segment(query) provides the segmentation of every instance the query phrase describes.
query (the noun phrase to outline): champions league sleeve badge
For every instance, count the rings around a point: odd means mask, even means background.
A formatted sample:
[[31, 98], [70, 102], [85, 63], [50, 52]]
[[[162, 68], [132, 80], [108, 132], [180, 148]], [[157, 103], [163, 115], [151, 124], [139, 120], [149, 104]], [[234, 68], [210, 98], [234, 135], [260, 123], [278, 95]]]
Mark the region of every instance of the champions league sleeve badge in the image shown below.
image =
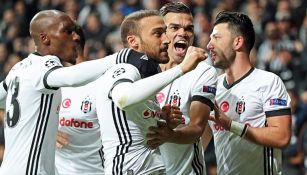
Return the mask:
[[116, 70], [113, 72], [113, 73], [112, 77], [115, 78], [122, 74], [126, 72], [124, 68], [120, 68]]
[[50, 59], [46, 61], [45, 64], [46, 67], [49, 68], [57, 66], [61, 66], [60, 63], [59, 63], [56, 61], [52, 59]]
[[88, 96], [82, 101], [81, 106], [81, 110], [83, 113], [87, 113], [91, 111], [92, 107], [92, 103], [90, 97]]
[[236, 104], [236, 111], [239, 115], [243, 113], [245, 110], [245, 102], [242, 96], [240, 100], [239, 98], [239, 100]]

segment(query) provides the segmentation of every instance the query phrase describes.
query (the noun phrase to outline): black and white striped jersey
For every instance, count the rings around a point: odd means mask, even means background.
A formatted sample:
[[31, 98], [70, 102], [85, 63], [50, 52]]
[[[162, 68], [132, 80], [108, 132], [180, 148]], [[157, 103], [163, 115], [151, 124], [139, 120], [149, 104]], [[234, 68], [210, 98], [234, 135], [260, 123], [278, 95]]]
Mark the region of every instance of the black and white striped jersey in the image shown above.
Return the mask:
[[55, 88], [48, 88], [46, 84], [46, 77], [51, 71], [58, 67], [62, 67], [59, 59], [54, 56], [41, 56], [33, 54], [30, 54], [27, 58], [16, 64], [9, 73], [5, 80], [5, 84], [7, 87], [6, 112], [5, 125], [5, 147], [4, 158], [0, 170], [0, 174], [4, 175], [37, 174], [49, 175], [54, 173], [54, 162], [55, 138], [58, 120], [57, 107], [60, 102], [60, 91]]
[[[130, 52], [127, 64], [117, 64], [110, 69], [99, 79], [96, 81], [101, 81], [101, 88], [97, 87], [97, 94], [96, 98], [97, 110], [101, 131], [102, 140], [105, 159], [105, 174], [148, 174], [164, 170], [164, 166], [160, 155], [159, 150], [151, 150], [146, 144], [146, 136], [149, 126], [156, 126], [157, 122], [156, 118], [160, 109], [159, 105], [153, 95], [150, 99], [132, 106], [128, 109], [122, 110], [116, 106], [109, 94], [113, 87], [120, 81], [125, 81], [134, 82], [138, 80], [158, 73], [158, 64], [145, 56], [145, 55], [132, 51]], [[149, 84], [145, 86], [151, 86]]]
[[[225, 74], [219, 76], [216, 98], [217, 103], [222, 111], [233, 120], [238, 122], [247, 124], [253, 127], [266, 127], [266, 118], [284, 115], [291, 114], [290, 105], [290, 98], [282, 81], [277, 75], [253, 67], [247, 74], [230, 86], [227, 84]], [[250, 175], [281, 175], [281, 157], [282, 159], [281, 149], [271, 148], [256, 144], [238, 136], [231, 132], [227, 131], [222, 127], [213, 122], [209, 122], [214, 136], [215, 150], [217, 161], [217, 166], [218, 174], [223, 175], [247, 174]]]

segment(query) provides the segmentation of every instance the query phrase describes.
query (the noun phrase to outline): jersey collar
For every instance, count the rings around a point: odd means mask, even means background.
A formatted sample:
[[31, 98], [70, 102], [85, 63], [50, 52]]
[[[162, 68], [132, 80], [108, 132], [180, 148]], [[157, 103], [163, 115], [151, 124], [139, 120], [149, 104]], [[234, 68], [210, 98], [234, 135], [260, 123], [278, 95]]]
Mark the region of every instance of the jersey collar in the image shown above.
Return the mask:
[[226, 80], [226, 75], [224, 78], [223, 84], [226, 89], [230, 89], [231, 88], [235, 85], [237, 84], [245, 78], [252, 73], [255, 68], [253, 66], [246, 74], [236, 81], [231, 85], [228, 85], [227, 81]]

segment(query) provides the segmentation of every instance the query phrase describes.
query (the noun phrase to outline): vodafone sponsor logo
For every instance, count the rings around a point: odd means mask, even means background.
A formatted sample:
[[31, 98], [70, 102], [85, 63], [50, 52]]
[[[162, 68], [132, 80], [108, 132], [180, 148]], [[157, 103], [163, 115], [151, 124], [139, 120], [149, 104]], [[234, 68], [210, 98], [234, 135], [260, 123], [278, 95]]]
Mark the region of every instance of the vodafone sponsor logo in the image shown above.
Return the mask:
[[62, 126], [72, 127], [79, 128], [93, 128], [93, 122], [89, 122], [76, 120], [74, 118], [68, 119], [63, 118], [65, 117], [60, 117], [59, 124]]

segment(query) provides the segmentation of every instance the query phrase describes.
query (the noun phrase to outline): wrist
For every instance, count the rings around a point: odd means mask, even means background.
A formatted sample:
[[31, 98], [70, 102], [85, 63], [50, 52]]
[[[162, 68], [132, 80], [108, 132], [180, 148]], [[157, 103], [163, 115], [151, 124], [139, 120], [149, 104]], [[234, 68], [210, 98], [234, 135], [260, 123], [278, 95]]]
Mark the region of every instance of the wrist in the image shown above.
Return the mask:
[[230, 130], [229, 131], [241, 137], [244, 137], [247, 131], [248, 127], [248, 125], [246, 124], [240, 123], [235, 121], [231, 121], [230, 128]]

